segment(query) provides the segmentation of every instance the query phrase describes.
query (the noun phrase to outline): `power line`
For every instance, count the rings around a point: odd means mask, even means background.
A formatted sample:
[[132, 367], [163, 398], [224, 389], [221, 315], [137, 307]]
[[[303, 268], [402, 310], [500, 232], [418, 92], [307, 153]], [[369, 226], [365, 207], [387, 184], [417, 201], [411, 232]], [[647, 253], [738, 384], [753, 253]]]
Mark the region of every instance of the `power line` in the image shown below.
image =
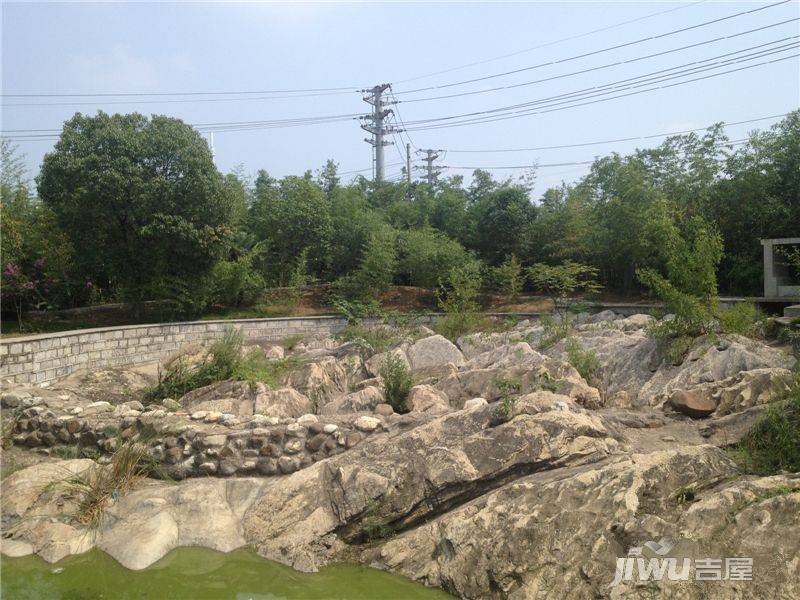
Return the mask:
[[[447, 149], [448, 152], [457, 153], [505, 153], [559, 149], [563, 149], [632, 141], [649, 139], [679, 135], [700, 131], [705, 131], [714, 125], [692, 129], [640, 136], [568, 144], [522, 148], [488, 149]], [[722, 127], [727, 127], [786, 117], [790, 113], [783, 113], [785, 114], [775, 115], [740, 121], [727, 123], [722, 123]]]
[[[371, 171], [373, 167], [369, 167], [362, 169], [339, 172], [336, 174], [340, 176], [345, 175], [362, 173]], [[397, 163], [390, 163], [385, 166], [390, 167], [397, 166], [403, 164], [399, 162]]]
[[[583, 166], [593, 164], [597, 159], [592, 160], [555, 163], [538, 163], [534, 162], [529, 164], [507, 166], [509, 165], [491, 166], [472, 166], [450, 165], [443, 165], [439, 168], [466, 170], [503, 170], [548, 168], [570, 166]], [[720, 143], [717, 147], [722, 148], [728, 146], [740, 145], [749, 141], [745, 138]]]
[[505, 166], [465, 166], [443, 165], [439, 168], [466, 170], [518, 169], [530, 169], [554, 167], [573, 166], [593, 164], [594, 160], [589, 161], [567, 162], [562, 163], [542, 164], [538, 164], [534, 163], [525, 165]]
[[[557, 75], [530, 81], [464, 92], [419, 98], [413, 98], [399, 101], [409, 103], [453, 98], [480, 94], [509, 89], [524, 87], [536, 84], [574, 76], [632, 63], [689, 49], [714, 43], [719, 41], [731, 39], [744, 35], [799, 21], [799, 17], [761, 27], [684, 46], [628, 59]], [[783, 39], [791, 39], [792, 35]]]
[[[541, 114], [558, 111], [605, 102], [616, 99], [687, 84], [757, 67], [780, 62], [797, 57], [797, 53], [789, 56], [732, 69], [666, 85], [661, 85], [605, 98], [598, 98], [585, 102], [581, 102], [549, 109], [546, 105], [535, 110], [531, 109], [509, 112], [509, 106], [499, 110], [506, 112], [501, 116], [496, 116], [467, 119], [451, 123], [444, 123], [424, 125], [430, 121], [419, 121], [420, 126], [408, 128], [412, 131], [416, 131], [437, 129], [481, 123], [487, 123], [523, 117], [535, 114]], [[459, 117], [438, 118], [437, 120], [447, 120]], [[631, 89], [639, 86], [629, 86], [622, 89]], [[485, 114], [496, 111], [485, 111], [477, 114]], [[563, 104], [565, 102], [558, 102], [551, 105]], [[611, 92], [604, 92], [599, 95]]]
[[564, 58], [508, 71], [470, 79], [438, 85], [396, 92], [398, 94], [405, 94], [447, 88], [510, 75], [552, 65], [564, 63], [626, 47], [632, 46], [682, 33], [731, 19], [776, 7], [787, 3], [792, 0], [782, 0], [775, 3], [736, 13], [723, 17], [659, 34], [642, 38], [635, 40]]
[[67, 93], [0, 93], [0, 97], [23, 97], [27, 98], [42, 97], [134, 97], [157, 96], [202, 96], [227, 95], [283, 94], [306, 93], [310, 94], [336, 92], [341, 93], [358, 93], [361, 86], [345, 86], [341, 87], [316, 88], [294, 89], [266, 90], [206, 91], [174, 92], [101, 92]]
[[701, 0], [689, 4], [666, 10], [653, 13], [636, 18], [568, 37], [562, 38], [525, 49], [486, 59], [449, 68], [418, 76], [397, 81], [396, 83], [400, 84], [451, 72], [515, 56], [568, 41], [570, 41], [630, 24], [665, 14], [685, 9], [705, 2], [707, 0]]
[[[502, 112], [557, 100], [576, 98], [603, 90], [612, 91], [618, 87], [623, 87], [627, 84], [631, 84], [635, 82], [650, 82], [660, 79], [667, 79], [689, 75], [692, 71], [717, 69], [730, 63], [743, 62], [759, 58], [769, 52], [782, 52], [797, 46], [795, 41], [776, 48], [762, 49], [785, 41], [799, 39], [800, 35], [795, 35], [715, 56], [614, 81], [515, 104], [484, 110], [430, 119], [423, 119], [409, 122], [413, 125]], [[736, 55], [743, 55], [736, 58], [728, 58]], [[756, 50], [750, 54], [742, 54]]]
[[[261, 129], [281, 128], [349, 121], [359, 118], [359, 114], [343, 114], [341, 115], [334, 115], [311, 117], [300, 117], [267, 121], [220, 122], [188, 124], [201, 132], [212, 132], [247, 131]], [[12, 139], [24, 137], [29, 138], [56, 139], [60, 137], [61, 129], [17, 129], [0, 132], [0, 136]]]
[[349, 94], [349, 92], [330, 92], [326, 93], [248, 97], [222, 98], [201, 98], [179, 99], [151, 100], [97, 101], [86, 102], [78, 101], [56, 102], [39, 102], [35, 103], [15, 102], [2, 102], [2, 107], [25, 107], [48, 106], [96, 106], [100, 104], [104, 106], [109, 105], [128, 105], [190, 103], [223, 102], [258, 101], [282, 99], [289, 99]]

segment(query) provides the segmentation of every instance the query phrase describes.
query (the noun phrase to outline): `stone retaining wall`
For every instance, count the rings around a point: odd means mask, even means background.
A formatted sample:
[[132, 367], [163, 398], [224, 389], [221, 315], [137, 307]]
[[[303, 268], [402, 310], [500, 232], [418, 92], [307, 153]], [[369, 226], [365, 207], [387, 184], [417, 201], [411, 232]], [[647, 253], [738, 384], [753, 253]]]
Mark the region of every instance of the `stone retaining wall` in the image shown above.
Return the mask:
[[[81, 369], [93, 369], [141, 364], [160, 360], [187, 343], [194, 342], [204, 344], [218, 339], [228, 326], [240, 329], [246, 339], [257, 339], [277, 341], [295, 335], [336, 334], [346, 326], [346, 319], [339, 316], [311, 316], [303, 317], [203, 321], [124, 326], [79, 330], [12, 338], [0, 341], [0, 380], [23, 384], [45, 385]], [[613, 311], [623, 314], [643, 311], [640, 305], [608, 305]], [[540, 313], [489, 313], [497, 316], [523, 318], [536, 318]], [[428, 324], [436, 320], [437, 314], [420, 316], [420, 322]], [[605, 307], [598, 305], [595, 311]]]
[[[188, 422], [188, 416], [183, 421], [154, 405], [148, 413], [133, 409], [124, 417], [85, 418], [83, 414], [58, 416], [44, 406], [34, 405], [26, 408], [18, 407], [19, 412], [13, 423], [11, 438], [15, 444], [62, 456], [94, 458], [106, 463], [122, 441], [138, 439], [145, 444], [156, 468], [150, 475], [178, 480], [196, 476], [245, 474], [276, 475], [287, 474], [348, 449], [374, 434], [384, 431], [383, 425], [366, 430], [358, 421], [353, 425], [327, 424], [311, 414], [299, 420], [270, 418], [259, 415], [260, 422], [254, 420], [235, 429], [217, 426], [211, 431], [198, 430], [194, 421]], [[142, 439], [142, 431], [151, 432]]]
[[205, 321], [127, 326], [80, 330], [12, 338], [0, 341], [0, 379], [20, 383], [45, 385], [80, 369], [93, 369], [145, 363], [161, 359], [189, 342], [207, 343], [219, 338], [227, 327], [239, 328], [246, 339], [280, 340], [293, 335], [336, 334], [346, 326], [346, 319], [335, 316]]

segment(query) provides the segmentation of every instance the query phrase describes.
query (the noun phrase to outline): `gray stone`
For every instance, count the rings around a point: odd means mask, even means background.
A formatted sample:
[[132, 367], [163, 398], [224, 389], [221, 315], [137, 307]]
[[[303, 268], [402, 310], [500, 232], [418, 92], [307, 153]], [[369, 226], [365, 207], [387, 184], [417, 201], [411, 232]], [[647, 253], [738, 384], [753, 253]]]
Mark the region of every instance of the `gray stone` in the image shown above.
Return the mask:
[[315, 452], [321, 448], [324, 444], [328, 438], [328, 436], [324, 434], [318, 434], [308, 439], [306, 443], [306, 447], [312, 452]]
[[278, 461], [278, 467], [282, 473], [287, 474], [292, 473], [298, 470], [299, 466], [297, 459], [294, 457], [282, 456]]
[[278, 472], [277, 459], [263, 457], [258, 460], [256, 467], [257, 471], [264, 475], [273, 475]]
[[312, 424], [318, 422], [318, 418], [316, 415], [308, 413], [310, 414], [305, 414], [297, 418], [297, 423], [305, 427], [308, 427]]
[[450, 341], [440, 335], [436, 335], [419, 340], [410, 346], [408, 350], [409, 361], [413, 369], [444, 365], [451, 363], [458, 367], [464, 363], [464, 357], [460, 350]]
[[217, 471], [217, 463], [211, 462], [203, 462], [205, 463], [200, 463], [199, 470], [207, 475], [214, 475]]
[[373, 432], [381, 426], [381, 420], [377, 418], [368, 416], [361, 416], [355, 420], [354, 427], [360, 431], [367, 432]]
[[464, 403], [464, 409], [469, 409], [476, 408], [487, 405], [488, 403], [486, 399], [481, 397], [478, 397], [468, 400]]

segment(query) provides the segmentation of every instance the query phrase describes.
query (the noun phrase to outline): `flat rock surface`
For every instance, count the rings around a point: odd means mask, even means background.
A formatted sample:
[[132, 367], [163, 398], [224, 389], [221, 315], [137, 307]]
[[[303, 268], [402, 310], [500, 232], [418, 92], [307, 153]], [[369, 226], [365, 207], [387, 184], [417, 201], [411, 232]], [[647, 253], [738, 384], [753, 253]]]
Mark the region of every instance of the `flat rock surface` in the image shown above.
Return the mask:
[[[264, 557], [310, 572], [336, 562], [358, 562], [387, 569], [466, 598], [800, 598], [800, 474], [744, 475], [727, 451], [792, 384], [794, 359], [783, 349], [735, 335], [698, 338], [680, 362], [666, 363], [662, 348], [643, 330], [653, 319], [645, 314], [623, 318], [607, 312], [581, 316], [570, 336], [598, 358], [599, 370], [585, 378], [570, 364], [563, 339], [544, 348], [545, 327], [526, 320], [507, 330], [463, 336], [456, 344], [421, 327], [399, 337], [382, 353], [374, 353], [360, 340], [344, 342], [323, 336], [302, 340], [290, 348], [255, 340], [246, 349], [292, 365], [272, 389], [263, 382], [222, 381], [149, 406], [142, 392], [153, 380], [149, 368], [78, 373], [46, 389], [18, 385], [2, 390], [2, 415], [14, 446], [3, 451], [1, 550], [8, 557], [34, 553], [51, 562], [98, 546], [130, 569], [144, 569], [178, 546], [202, 546], [225, 552], [248, 545]], [[92, 530], [75, 519], [77, 498], [67, 481], [105, 468], [120, 444], [137, 440], [172, 481], [145, 479], [129, 492], [109, 499], [98, 527]], [[656, 581], [613, 584], [617, 561], [632, 552], [651, 552], [663, 538], [670, 538], [668, 559], [753, 557], [753, 581]], [[403, 415], [388, 404], [379, 369], [390, 353], [407, 365], [413, 384]], [[193, 368], [208, 359], [206, 348], [189, 346], [169, 358]]]

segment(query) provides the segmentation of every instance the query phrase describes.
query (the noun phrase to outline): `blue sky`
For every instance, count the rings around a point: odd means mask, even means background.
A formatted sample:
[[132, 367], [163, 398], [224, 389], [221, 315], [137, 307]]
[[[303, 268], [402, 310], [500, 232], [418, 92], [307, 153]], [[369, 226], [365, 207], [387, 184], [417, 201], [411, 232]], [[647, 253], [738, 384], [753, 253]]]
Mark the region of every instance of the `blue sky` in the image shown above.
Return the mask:
[[[565, 58], [712, 20], [767, 4], [711, 2], [411, 3], [4, 3], [2, 7], [2, 93], [52, 93], [236, 91], [344, 87], [353, 89], [391, 81], [398, 98], [406, 100], [536, 80], [659, 52], [799, 17], [800, 4], [793, 2], [708, 26], [576, 60], [465, 85], [404, 95], [403, 90], [447, 84]], [[704, 126], [717, 121], [738, 121], [788, 112], [800, 105], [800, 69], [795, 58], [689, 84], [565, 110], [482, 124], [408, 133], [415, 146], [455, 150], [552, 146], [660, 133]], [[132, 98], [3, 98], [1, 130], [57, 129], [76, 111], [142, 112], [172, 115], [191, 123], [238, 122], [367, 112], [368, 107], [355, 92], [302, 98], [238, 101], [142, 103], [156, 99]], [[335, 158], [342, 171], [371, 168], [371, 153], [356, 120], [311, 126], [215, 133], [216, 163], [224, 172], [241, 163], [249, 173], [265, 167], [274, 176], [299, 174]], [[399, 114], [407, 122], [511, 105], [636, 76], [794, 36], [800, 32], [796, 21], [750, 34], [623, 65], [517, 88], [452, 98], [398, 104]], [[443, 164], [486, 167], [579, 162], [613, 151], [626, 152], [643, 143], [627, 142], [596, 146], [511, 153], [446, 154]], [[536, 194], [564, 179], [573, 180], [587, 171], [583, 166], [540, 168]], [[20, 141], [33, 177], [52, 140]], [[418, 76], [544, 45], [534, 50], [429, 77]], [[737, 138], [765, 123], [730, 127], [730, 136]], [[87, 104], [63, 106], [9, 106], [14, 103], [55, 103], [72, 101]], [[398, 151], [387, 147], [387, 163], [399, 163]], [[640, 20], [598, 33], [582, 34], [634, 19]], [[521, 173], [513, 170], [496, 170], [499, 177]], [[797, 49], [764, 59], [796, 55]], [[399, 173], [399, 165], [388, 168], [389, 176]]]

